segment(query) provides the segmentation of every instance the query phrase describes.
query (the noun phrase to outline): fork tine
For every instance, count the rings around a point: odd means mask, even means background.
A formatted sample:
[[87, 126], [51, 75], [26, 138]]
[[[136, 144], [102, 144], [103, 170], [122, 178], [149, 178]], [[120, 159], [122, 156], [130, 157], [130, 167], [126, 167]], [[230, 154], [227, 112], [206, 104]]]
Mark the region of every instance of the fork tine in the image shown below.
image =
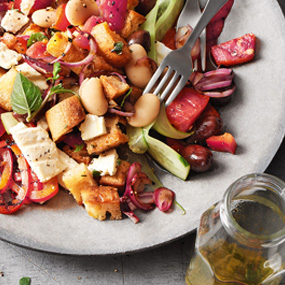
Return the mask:
[[169, 83], [168, 83], [166, 87], [163, 91], [160, 97], [160, 101], [164, 100], [167, 95], [170, 92], [178, 78], [179, 78], [180, 74], [176, 71], [175, 72]]
[[173, 68], [169, 67], [168, 68], [168, 69], [164, 76], [163, 77], [160, 81], [160, 82], [156, 88], [155, 89], [153, 93], [153, 94], [157, 95], [161, 90], [169, 78], [173, 71]]
[[175, 88], [170, 95], [166, 101], [165, 104], [166, 107], [173, 101], [184, 87], [186, 83], [188, 80], [188, 78], [184, 76], [182, 76], [177, 84]]
[[153, 75], [151, 79], [145, 88], [143, 92], [143, 94], [149, 93], [153, 88], [155, 85], [155, 84], [158, 80], [165, 68], [166, 67], [162, 64], [161, 64]]

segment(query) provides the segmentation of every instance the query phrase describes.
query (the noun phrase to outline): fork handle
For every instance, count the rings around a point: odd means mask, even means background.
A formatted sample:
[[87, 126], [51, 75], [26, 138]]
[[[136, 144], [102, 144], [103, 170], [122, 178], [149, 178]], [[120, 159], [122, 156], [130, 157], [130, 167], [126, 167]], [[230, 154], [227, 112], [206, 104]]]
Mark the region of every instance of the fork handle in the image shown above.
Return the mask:
[[[183, 53], [187, 55], [191, 54], [191, 52], [195, 43], [202, 32], [207, 25], [220, 9], [228, 0], [208, 0], [208, 1], [205, 7], [201, 16], [191, 34], [184, 46], [180, 49]], [[191, 1], [195, 1], [193, 0], [188, 0]]]

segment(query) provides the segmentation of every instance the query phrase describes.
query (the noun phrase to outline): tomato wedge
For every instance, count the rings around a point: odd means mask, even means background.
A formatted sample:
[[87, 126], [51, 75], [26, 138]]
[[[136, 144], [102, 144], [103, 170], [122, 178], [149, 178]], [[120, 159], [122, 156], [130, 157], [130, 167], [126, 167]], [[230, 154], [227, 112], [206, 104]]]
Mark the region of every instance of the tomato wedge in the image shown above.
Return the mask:
[[71, 25], [67, 19], [66, 16], [65, 12], [66, 4], [61, 4], [56, 10], [56, 19], [55, 23], [52, 28], [57, 29], [55, 30], [65, 31], [67, 27]]
[[254, 57], [255, 53], [255, 44], [256, 38], [253, 32], [245, 35], [220, 44], [216, 45], [211, 48], [211, 53], [215, 61], [218, 66], [232, 66], [240, 64], [251, 61]]
[[195, 121], [203, 111], [207, 105], [209, 101], [209, 97], [201, 94], [196, 91], [192, 88], [185, 87], [182, 90], [172, 103], [166, 108], [166, 112], [168, 119], [173, 126], [177, 129], [184, 132], [188, 131]]
[[47, 44], [47, 43], [39, 41], [31, 45], [27, 50], [26, 55], [32, 58], [36, 59], [40, 59], [46, 57], [51, 55], [48, 53], [46, 48]]

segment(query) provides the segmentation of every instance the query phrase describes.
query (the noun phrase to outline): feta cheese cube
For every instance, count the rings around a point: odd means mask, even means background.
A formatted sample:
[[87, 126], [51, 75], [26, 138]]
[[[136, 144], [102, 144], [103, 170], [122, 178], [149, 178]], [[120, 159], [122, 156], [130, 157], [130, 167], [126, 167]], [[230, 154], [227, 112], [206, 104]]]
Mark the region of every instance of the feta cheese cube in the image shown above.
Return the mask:
[[5, 69], [9, 69], [13, 66], [18, 64], [18, 61], [20, 61], [22, 57], [21, 55], [14, 51], [9, 49], [3, 42], [0, 42], [0, 67], [4, 68]]
[[100, 117], [92, 114], [87, 114], [85, 119], [83, 123], [80, 126], [81, 136], [83, 140], [89, 140], [107, 133], [105, 122], [105, 120], [103, 116]]
[[8, 10], [2, 19], [1, 24], [2, 27], [8, 32], [14, 33], [14, 34], [18, 32], [23, 26], [29, 22], [29, 18], [25, 15], [21, 13], [17, 10]]
[[115, 149], [113, 149], [103, 154], [99, 155], [99, 157], [93, 159], [88, 167], [89, 171], [92, 172], [95, 170], [99, 172], [101, 176], [106, 175], [112, 175], [116, 174], [117, 170], [117, 162], [119, 157]]
[[60, 156], [59, 151], [54, 142], [50, 138], [48, 134], [45, 130], [40, 127], [33, 127], [29, 128], [23, 123], [19, 123], [10, 129], [10, 132], [12, 135], [15, 142], [20, 149], [23, 155], [41, 182], [45, 182], [63, 171], [67, 166], [64, 161]]
[[44, 76], [29, 65], [26, 62], [15, 67], [17, 71], [24, 75], [26, 77], [42, 90], [44, 90], [48, 88], [48, 84], [46, 83], [46, 79]]

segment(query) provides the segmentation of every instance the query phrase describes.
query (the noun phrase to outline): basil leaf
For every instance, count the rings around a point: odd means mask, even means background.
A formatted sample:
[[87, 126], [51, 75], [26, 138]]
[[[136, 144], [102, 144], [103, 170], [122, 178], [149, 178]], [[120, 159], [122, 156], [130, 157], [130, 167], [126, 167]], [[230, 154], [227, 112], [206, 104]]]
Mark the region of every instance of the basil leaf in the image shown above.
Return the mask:
[[27, 119], [31, 116], [31, 112], [37, 110], [41, 105], [42, 101], [41, 92], [38, 86], [37, 86], [27, 78], [19, 72], [16, 76], [13, 87], [13, 89], [11, 97], [11, 103], [13, 111], [19, 114], [28, 114], [28, 118]]
[[27, 42], [27, 47], [29, 47], [35, 43], [35, 42], [42, 41], [44, 39], [48, 39], [46, 38], [48, 37], [43, 34], [39, 32], [38, 33], [32, 34], [29, 38]]
[[19, 285], [30, 285], [31, 283], [31, 278], [27, 277], [22, 277], [19, 281]]
[[74, 152], [78, 152], [82, 150], [84, 148], [84, 144], [83, 143], [81, 144], [77, 145], [79, 144], [75, 144], [75, 148], [76, 147], [74, 151]]
[[124, 45], [122, 41], [121, 41], [114, 43], [114, 47], [111, 51], [111, 52], [115, 52], [116, 54], [120, 55], [122, 54], [123, 46]]

